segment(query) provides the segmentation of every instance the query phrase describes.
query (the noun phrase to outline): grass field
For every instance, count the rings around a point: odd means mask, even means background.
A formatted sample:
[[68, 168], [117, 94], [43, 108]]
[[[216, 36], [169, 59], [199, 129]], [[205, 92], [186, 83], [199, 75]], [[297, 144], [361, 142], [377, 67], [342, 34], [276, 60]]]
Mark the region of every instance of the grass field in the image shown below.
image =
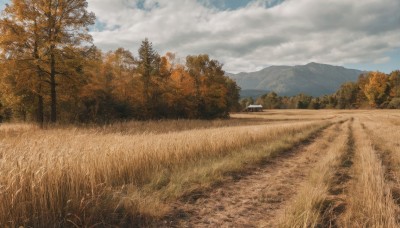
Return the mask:
[[171, 226], [178, 227], [209, 226], [308, 227], [398, 227], [400, 222], [400, 117], [399, 111], [381, 110], [347, 111], [331, 110], [312, 111], [307, 110], [274, 110], [252, 114], [232, 114], [232, 119], [211, 121], [189, 120], [137, 122], [120, 123], [102, 127], [90, 126], [63, 126], [41, 129], [29, 124], [0, 124], [0, 227], [94, 227]]

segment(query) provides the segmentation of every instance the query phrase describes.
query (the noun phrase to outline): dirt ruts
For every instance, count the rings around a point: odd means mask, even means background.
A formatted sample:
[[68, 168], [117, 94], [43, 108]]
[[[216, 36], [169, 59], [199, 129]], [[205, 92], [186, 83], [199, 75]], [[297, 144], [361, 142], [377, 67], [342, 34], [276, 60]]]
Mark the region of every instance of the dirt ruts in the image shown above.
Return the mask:
[[378, 157], [382, 163], [385, 173], [385, 182], [389, 185], [394, 204], [396, 205], [396, 222], [400, 225], [400, 179], [399, 175], [400, 171], [398, 167], [398, 163], [397, 165], [392, 156], [396, 156], [393, 151], [395, 149], [389, 147], [385, 144], [385, 140], [374, 133], [371, 129], [367, 128], [364, 124], [361, 124], [363, 130], [366, 131], [369, 136], [371, 143], [374, 147], [377, 153]]
[[270, 227], [275, 227], [278, 221], [278, 217], [282, 215], [287, 205], [307, 178], [309, 172], [314, 166], [340, 132], [339, 123], [324, 130], [321, 134], [317, 136], [307, 145], [301, 146], [279, 156], [263, 166], [249, 175], [238, 180], [226, 183], [222, 186], [215, 189], [193, 202], [180, 202], [175, 205], [174, 216], [166, 218], [162, 224], [167, 227], [257, 227], [261, 226]]
[[321, 216], [322, 220], [320, 225], [323, 227], [342, 227], [343, 225], [340, 220], [341, 215], [346, 211], [347, 203], [348, 199], [347, 195], [349, 186], [349, 182], [352, 178], [352, 172], [353, 161], [355, 153], [355, 141], [353, 133], [353, 118], [351, 118], [348, 126], [348, 130], [347, 147], [343, 154], [341, 158], [341, 163], [334, 174], [329, 189], [329, 193], [325, 200], [324, 205], [321, 212]]

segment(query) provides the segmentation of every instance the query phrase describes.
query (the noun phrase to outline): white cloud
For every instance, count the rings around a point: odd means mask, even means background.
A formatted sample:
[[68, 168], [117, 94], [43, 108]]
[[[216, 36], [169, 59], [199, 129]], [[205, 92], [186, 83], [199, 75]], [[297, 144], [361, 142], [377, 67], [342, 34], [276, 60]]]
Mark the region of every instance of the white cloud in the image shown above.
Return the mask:
[[124, 47], [131, 50], [135, 54], [142, 40], [146, 37], [152, 41], [156, 49], [162, 54], [168, 51], [176, 52], [181, 56], [192, 54], [208, 53], [212, 57], [225, 64], [225, 70], [230, 72], [253, 71], [269, 65], [296, 64], [303, 64], [312, 61], [334, 64], [347, 64], [365, 62], [380, 62], [387, 61], [386, 52], [400, 47], [400, 15], [398, 11], [400, 7], [400, 0], [367, 0], [359, 1], [337, 0], [288, 0], [272, 8], [266, 8], [264, 4], [258, 4], [272, 1], [259, 0], [254, 3], [235, 10], [223, 11], [211, 8], [195, 0], [146, 0], [140, 10], [136, 5], [143, 0], [89, 0], [89, 10], [95, 12], [99, 22], [105, 25], [104, 29], [92, 32], [95, 44], [101, 48], [108, 50]]
[[381, 57], [383, 58], [375, 59], [373, 63], [378, 64], [386, 63], [390, 61], [390, 57]]

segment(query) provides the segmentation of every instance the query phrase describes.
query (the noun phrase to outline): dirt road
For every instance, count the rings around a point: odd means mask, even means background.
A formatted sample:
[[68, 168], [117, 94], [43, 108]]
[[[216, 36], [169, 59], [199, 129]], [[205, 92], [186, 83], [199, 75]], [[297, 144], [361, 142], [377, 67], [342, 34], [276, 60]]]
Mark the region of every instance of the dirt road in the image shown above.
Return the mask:
[[249, 175], [236, 181], [229, 182], [218, 188], [208, 193], [194, 202], [185, 203], [180, 201], [175, 207], [175, 212], [179, 215], [164, 221], [164, 226], [185, 227], [257, 227], [261, 226], [270, 227], [277, 225], [277, 218], [283, 214], [286, 207], [292, 199], [301, 185], [307, 178], [309, 171], [313, 168], [315, 164], [337, 137], [343, 124], [336, 124], [323, 131], [308, 144], [291, 150], [270, 161]]

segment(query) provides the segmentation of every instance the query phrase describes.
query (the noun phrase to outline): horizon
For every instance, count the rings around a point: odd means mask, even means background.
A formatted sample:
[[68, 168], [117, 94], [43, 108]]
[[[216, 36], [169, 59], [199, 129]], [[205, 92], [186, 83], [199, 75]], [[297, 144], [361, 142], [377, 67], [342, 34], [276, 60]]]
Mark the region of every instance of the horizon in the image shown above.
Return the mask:
[[[371, 70], [364, 70], [353, 68], [347, 67], [340, 65], [329, 64], [316, 62], [311, 62], [304, 64], [286, 65], [274, 65], [268, 66], [260, 70], [254, 71], [244, 72], [240, 72], [236, 73], [228, 72], [227, 73], [235, 74], [248, 73], [252, 73], [259, 72], [267, 68], [275, 66], [276, 67], [288, 67], [305, 66], [310, 64], [327, 65], [337, 67], [343, 67], [350, 70], [356, 70], [366, 72], [371, 72]], [[390, 72], [394, 71], [399, 70], [400, 70], [400, 69], [395, 69]], [[381, 72], [385, 73], [387, 72], [379, 71], [377, 72]]]
[[[380, 71], [386, 73], [399, 69], [400, 55], [400, 16], [395, 12], [400, 6], [400, 2], [395, 0], [352, 2], [341, 0], [328, 3], [315, 0], [199, 0], [173, 1], [151, 0], [114, 1], [100, 0], [88, 0], [88, 10], [96, 14], [96, 24], [91, 28], [94, 44], [104, 51], [114, 50], [120, 47], [128, 49], [137, 57], [137, 50], [142, 40], [147, 37], [161, 55], [169, 51], [182, 58], [187, 55], [207, 54], [224, 64], [224, 70], [231, 73], [248, 72], [255, 72], [273, 65], [285, 65], [289, 66], [302, 65], [312, 62], [334, 65], [365, 71]], [[1, 11], [9, 0], [0, 0]]]

